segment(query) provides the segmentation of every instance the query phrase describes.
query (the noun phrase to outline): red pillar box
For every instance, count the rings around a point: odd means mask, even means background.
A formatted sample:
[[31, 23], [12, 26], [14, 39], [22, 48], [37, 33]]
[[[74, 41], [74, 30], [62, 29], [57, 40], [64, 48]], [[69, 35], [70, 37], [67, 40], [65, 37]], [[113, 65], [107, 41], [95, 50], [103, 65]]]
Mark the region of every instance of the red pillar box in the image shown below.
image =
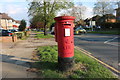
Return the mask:
[[58, 60], [59, 66], [61, 70], [68, 70], [73, 64], [74, 49], [74, 36], [73, 31], [74, 33], [73, 27], [74, 29], [74, 24], [73, 22], [75, 18], [76, 17], [68, 16], [62, 16], [54, 18], [56, 22], [55, 29], [56, 40], [58, 43]]

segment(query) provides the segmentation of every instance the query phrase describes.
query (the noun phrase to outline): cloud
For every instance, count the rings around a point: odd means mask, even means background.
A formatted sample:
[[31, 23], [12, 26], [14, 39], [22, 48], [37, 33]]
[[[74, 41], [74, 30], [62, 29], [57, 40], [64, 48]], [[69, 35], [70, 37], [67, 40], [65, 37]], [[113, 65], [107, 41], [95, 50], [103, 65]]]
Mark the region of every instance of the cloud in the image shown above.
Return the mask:
[[3, 6], [4, 5], [0, 4], [0, 12], [4, 11], [3, 10]]
[[74, 0], [74, 2], [94, 2], [101, 1], [112, 2], [116, 2], [120, 1], [120, 0]]
[[0, 12], [5, 13], [6, 13], [11, 17], [16, 20], [20, 20], [24, 19], [27, 20], [27, 24], [29, 20], [29, 18], [27, 12], [28, 12], [28, 8], [27, 10], [28, 5], [27, 4], [29, 3], [25, 2], [27, 3], [23, 2], [9, 2], [11, 3], [7, 2], [2, 2], [4, 3], [0, 3]]
[[74, 0], [74, 2], [96, 2], [98, 0]]
[[7, 5], [6, 8], [5, 12], [6, 12], [11, 15], [13, 15], [20, 14], [24, 12], [25, 14], [27, 11], [27, 10], [24, 6], [20, 5]]
[[26, 0], [1, 0], [0, 2], [26, 2]]
[[[27, 3], [24, 3], [24, 2], [13, 2], [13, 3], [9, 3], [10, 2], [0, 3], [0, 12], [6, 13], [12, 17], [12, 16], [15, 16], [15, 17], [12, 18], [17, 18], [18, 19], [18, 17], [20, 18], [21, 17], [22, 18], [23, 16], [27, 16], [28, 9], [27, 9]], [[16, 16], [17, 15], [17, 16]]]

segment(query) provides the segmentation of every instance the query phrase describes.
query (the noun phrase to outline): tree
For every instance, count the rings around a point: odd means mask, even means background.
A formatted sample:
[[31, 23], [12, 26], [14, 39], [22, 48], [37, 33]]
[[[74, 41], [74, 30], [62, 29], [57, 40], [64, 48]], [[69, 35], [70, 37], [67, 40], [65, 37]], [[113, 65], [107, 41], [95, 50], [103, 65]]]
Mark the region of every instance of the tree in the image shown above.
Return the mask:
[[50, 25], [50, 23], [52, 23], [57, 12], [61, 10], [62, 9], [64, 9], [69, 8], [73, 6], [73, 3], [65, 0], [48, 0], [50, 1], [46, 0], [40, 0], [36, 1], [38, 0], [33, 0], [33, 1], [29, 3], [29, 15], [32, 16], [38, 15], [39, 17], [38, 16], [39, 20], [38, 18], [39, 21], [44, 23], [44, 35], [48, 35], [47, 34], [46, 30], [48, 25]]
[[26, 22], [23, 18], [23, 20], [21, 20], [21, 23], [19, 27], [19, 31], [24, 31], [26, 27]]
[[40, 22], [39, 17], [41, 16], [38, 15], [37, 15], [33, 16], [34, 17], [30, 20], [30, 24], [31, 28], [35, 29], [36, 28], [38, 30], [42, 28], [44, 28], [44, 23], [42, 22]]
[[99, 0], [101, 1], [98, 0], [96, 4], [95, 2], [95, 5], [93, 9], [94, 13], [94, 14], [99, 15], [112, 14], [114, 13], [113, 3], [111, 2], [108, 1], [110, 0]]
[[62, 15], [66, 14], [67, 15], [76, 17], [75, 22], [77, 22], [83, 19], [85, 11], [86, 11], [86, 7], [81, 4], [83, 3], [79, 3], [78, 5], [72, 7], [72, 8], [65, 11], [63, 11], [65, 12], [60, 15]]

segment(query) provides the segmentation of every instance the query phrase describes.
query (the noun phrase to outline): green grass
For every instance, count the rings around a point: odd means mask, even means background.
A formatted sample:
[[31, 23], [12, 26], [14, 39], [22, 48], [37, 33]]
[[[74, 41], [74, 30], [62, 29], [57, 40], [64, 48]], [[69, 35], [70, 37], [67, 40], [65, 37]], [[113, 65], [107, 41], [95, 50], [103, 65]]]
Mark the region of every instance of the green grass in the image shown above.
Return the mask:
[[117, 35], [120, 34], [120, 32], [117, 30], [108, 30], [104, 31], [105, 30], [101, 31], [92, 31], [88, 33], [93, 33], [106, 34], [113, 34]]
[[36, 38], [40, 38], [38, 39], [43, 38], [53, 38], [54, 36], [50, 34], [45, 35], [43, 34], [38, 34], [34, 37]]
[[37, 31], [32, 31], [35, 33], [43, 33], [45, 32]]
[[[33, 67], [37, 68], [38, 70], [39, 68], [39, 75], [43, 77], [41, 78], [116, 78], [111, 72], [96, 61], [93, 59], [82, 53], [78, 50], [75, 49], [75, 54], [74, 58], [75, 60], [75, 65], [77, 65], [73, 67], [75, 68], [73, 71], [66, 72], [58, 71], [57, 66], [57, 59], [58, 55], [57, 50], [57, 46], [42, 46], [44, 47], [39, 47], [37, 50], [36, 56], [40, 59], [38, 60], [37, 60]], [[79, 68], [76, 68], [77, 66]]]

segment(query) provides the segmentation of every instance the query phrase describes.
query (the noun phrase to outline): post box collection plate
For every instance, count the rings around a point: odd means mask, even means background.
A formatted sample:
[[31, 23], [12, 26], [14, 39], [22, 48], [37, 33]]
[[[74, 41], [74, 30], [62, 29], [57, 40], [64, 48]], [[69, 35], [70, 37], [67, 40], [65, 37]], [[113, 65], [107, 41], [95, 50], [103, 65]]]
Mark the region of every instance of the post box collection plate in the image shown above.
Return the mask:
[[69, 28], [65, 28], [65, 37], [68, 36], [70, 36], [70, 29]]

